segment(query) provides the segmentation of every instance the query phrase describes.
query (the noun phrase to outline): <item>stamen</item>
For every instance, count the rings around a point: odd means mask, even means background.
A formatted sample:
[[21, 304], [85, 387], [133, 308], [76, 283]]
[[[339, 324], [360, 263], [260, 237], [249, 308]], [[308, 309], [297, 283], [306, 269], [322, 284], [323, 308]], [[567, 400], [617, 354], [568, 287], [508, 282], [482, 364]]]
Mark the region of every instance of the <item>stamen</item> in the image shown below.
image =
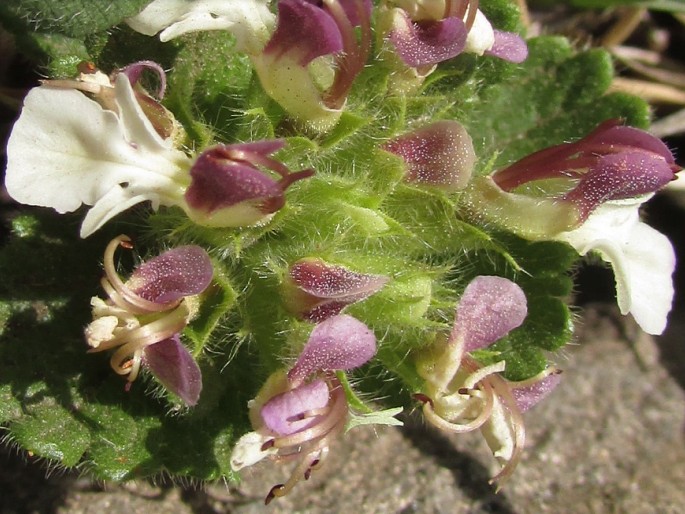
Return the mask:
[[265, 498], [264, 503], [266, 505], [268, 505], [274, 498], [283, 496], [286, 493], [281, 493], [281, 490], [285, 488], [283, 484], [278, 484], [274, 486], [273, 486]]
[[483, 399], [483, 408], [476, 418], [465, 424], [458, 424], [445, 420], [434, 411], [433, 406], [429, 403], [424, 404], [423, 411], [425, 418], [435, 426], [441, 429], [457, 433], [463, 433], [472, 431], [480, 427], [487, 421], [491, 414], [494, 403], [494, 394], [492, 388], [488, 382], [482, 384], [485, 395]]
[[120, 294], [122, 298], [132, 306], [143, 310], [138, 314], [154, 312], [159, 312], [171, 309], [180, 303], [180, 299], [172, 302], [164, 303], [153, 302], [142, 298], [125, 285], [116, 271], [114, 263], [114, 256], [116, 249], [120, 246], [127, 248], [132, 248], [131, 239], [125, 235], [120, 235], [112, 240], [108, 245], [104, 254], [104, 266], [106, 277], [113, 289]]

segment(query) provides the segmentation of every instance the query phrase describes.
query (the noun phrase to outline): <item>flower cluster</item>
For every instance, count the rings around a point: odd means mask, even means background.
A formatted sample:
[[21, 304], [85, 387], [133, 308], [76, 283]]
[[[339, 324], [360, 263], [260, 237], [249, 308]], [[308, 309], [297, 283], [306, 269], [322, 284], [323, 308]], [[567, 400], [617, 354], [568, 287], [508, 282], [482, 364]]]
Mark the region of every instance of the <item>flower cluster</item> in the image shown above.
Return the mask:
[[[271, 488], [265, 502], [284, 495], [322, 463], [336, 439], [357, 424], [398, 424], [395, 410], [376, 412], [357, 397], [346, 376], [371, 362], [410, 385], [428, 423], [452, 433], [480, 430], [502, 468], [493, 479], [503, 483], [515, 469], [526, 441], [522, 413], [546, 396], [560, 381], [560, 370], [544, 360], [522, 381], [507, 380], [517, 363], [501, 350], [519, 333], [521, 345], [537, 346], [531, 313], [546, 321], [543, 302], [529, 294], [537, 281], [562, 282], [572, 264], [548, 273], [520, 265], [507, 245], [525, 245], [524, 260], [540, 240], [577, 259], [593, 251], [614, 268], [619, 308], [651, 335], [663, 332], [671, 306], [675, 260], [670, 241], [640, 220], [639, 207], [681, 171], [669, 149], [651, 134], [610, 119], [579, 140], [547, 147], [493, 172], [480, 142], [483, 128], [463, 114], [451, 92], [431, 88], [430, 74], [464, 62], [497, 59], [498, 67], [515, 70], [528, 59], [528, 45], [519, 34], [494, 29], [476, 0], [281, 0], [155, 0], [126, 22], [134, 31], [166, 41], [198, 31], [229, 31], [248, 71], [236, 116], [240, 132], [218, 127], [214, 140], [193, 141], [165, 104], [166, 74], [161, 65], [145, 59], [107, 74], [84, 62], [76, 79], [47, 80], [29, 92], [8, 143], [6, 190], [16, 202], [70, 213], [86, 206], [80, 237], [88, 237], [123, 212], [142, 203], [168, 214], [167, 218], [136, 208], [139, 224], [159, 239], [153, 245], [173, 247], [137, 266], [126, 281], [117, 274], [114, 256], [118, 247], [131, 248], [131, 238], [119, 235], [105, 248], [103, 286], [107, 299], [92, 298], [92, 321], [84, 331], [91, 352], [111, 351], [110, 366], [131, 384], [143, 369], [188, 406], [203, 406], [201, 367], [211, 358], [198, 342], [191, 352], [181, 341], [188, 323], [205, 323], [203, 335], [227, 361], [211, 368], [218, 381], [233, 370], [231, 358], [243, 348], [236, 342], [247, 340], [260, 356], [253, 373], [269, 377], [248, 405], [252, 433], [239, 434], [230, 463], [235, 472], [264, 459], [296, 463], [288, 480]], [[569, 289], [540, 295], [559, 301], [569, 316], [549, 322], [568, 341], [571, 314], [560, 298]], [[489, 260], [492, 253], [512, 264], [510, 279], [493, 275], [504, 271]], [[482, 256], [489, 253], [477, 266], [466, 265], [465, 255]], [[246, 399], [252, 397], [259, 385], [245, 383]], [[452, 329], [448, 334], [447, 319], [456, 306]], [[218, 289], [228, 300], [209, 299]], [[292, 366], [281, 364], [297, 353]]]

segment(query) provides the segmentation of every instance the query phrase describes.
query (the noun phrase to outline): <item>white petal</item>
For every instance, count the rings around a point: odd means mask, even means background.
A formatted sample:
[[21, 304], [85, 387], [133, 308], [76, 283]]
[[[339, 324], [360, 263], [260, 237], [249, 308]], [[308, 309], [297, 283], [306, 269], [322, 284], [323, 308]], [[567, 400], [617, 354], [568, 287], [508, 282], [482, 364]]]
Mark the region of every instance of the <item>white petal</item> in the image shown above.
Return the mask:
[[233, 450], [230, 461], [231, 467], [233, 471], [238, 471], [243, 468], [257, 463], [270, 455], [276, 454], [278, 449], [274, 448], [270, 448], [266, 450], [262, 450], [262, 445], [274, 437], [260, 434], [257, 432], [249, 432], [242, 436], [236, 444]]
[[675, 266], [675, 255], [670, 241], [657, 231], [640, 221], [638, 209], [640, 204], [645, 198], [637, 200], [609, 202], [599, 207], [579, 229], [560, 234], [559, 239], [568, 242], [583, 256], [591, 251], [597, 251], [603, 259], [611, 264], [615, 275], [618, 305], [623, 314], [630, 312], [644, 331], [650, 334], [661, 334], [665, 329], [667, 322], [667, 316], [671, 309], [674, 292], [672, 280], [672, 276]]
[[[116, 83], [116, 97], [121, 119], [114, 112], [108, 111], [79, 91], [41, 86], [30, 91], [25, 100], [22, 112], [12, 131], [8, 144], [8, 161], [5, 186], [11, 196], [20, 203], [54, 208], [61, 213], [74, 211], [83, 204], [96, 206], [82, 230], [85, 236], [97, 229], [105, 221], [133, 204], [130, 200], [123, 204], [113, 204], [110, 200], [113, 189], [126, 190], [126, 199], [138, 198], [136, 203], [148, 200], [169, 205], [180, 203], [183, 187], [189, 179], [190, 159], [180, 151], [168, 148], [169, 144], [157, 135], [135, 100], [130, 84], [124, 75], [120, 75]], [[105, 204], [97, 205], [104, 198]]]
[[464, 52], [473, 53], [477, 55], [483, 55], [484, 53], [492, 48], [495, 42], [495, 37], [493, 29], [490, 23], [482, 12], [478, 10], [472, 27], [467, 36]]
[[255, 54], [261, 51], [272, 33], [276, 16], [268, 9], [268, 0], [155, 0], [136, 16], [128, 19], [127, 23], [135, 30], [147, 35], [153, 35], [161, 31], [160, 37], [161, 41], [167, 41], [189, 32], [212, 30], [230, 30], [236, 38], [238, 50]]

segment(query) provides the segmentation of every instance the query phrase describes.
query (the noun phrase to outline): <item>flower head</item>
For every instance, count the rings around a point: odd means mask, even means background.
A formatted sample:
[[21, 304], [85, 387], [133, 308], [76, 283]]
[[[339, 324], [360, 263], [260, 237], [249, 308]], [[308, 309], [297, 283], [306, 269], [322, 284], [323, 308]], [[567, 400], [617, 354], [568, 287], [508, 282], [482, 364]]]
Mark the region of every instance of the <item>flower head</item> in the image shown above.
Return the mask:
[[316, 325], [294, 366], [289, 371], [282, 370], [272, 375], [249, 406], [251, 422], [255, 431], [245, 435], [236, 443], [231, 460], [232, 468], [236, 471], [268, 457], [278, 461], [299, 461], [287, 482], [272, 487], [265, 500], [268, 504], [273, 498], [285, 495], [303, 478], [308, 479], [312, 470], [320, 466], [328, 452], [331, 442], [344, 431], [350, 412], [345, 392], [336, 372], [354, 369], [362, 365], [372, 358], [376, 351], [376, 340], [372, 331], [365, 325], [351, 316], [338, 315]]
[[199, 246], [184, 246], [175, 248], [139, 265], [127, 281], [123, 282], [116, 272], [113, 257], [118, 246], [132, 248], [128, 236], [119, 236], [110, 242], [105, 252], [105, 276], [102, 280], [102, 285], [109, 298], [105, 301], [95, 296], [91, 301], [94, 319], [85, 330], [86, 339], [91, 348], [92, 353], [116, 348], [109, 362], [116, 373], [128, 377], [129, 384], [135, 380], [142, 365], [149, 368], [152, 373], [167, 389], [181, 398], [189, 406], [197, 404], [202, 385], [201, 373], [192, 356], [180, 341], [180, 333], [194, 314], [195, 308], [191, 300], [207, 288], [213, 277], [213, 269], [207, 253]]
[[291, 266], [282, 286], [282, 295], [287, 308], [302, 319], [315, 322], [320, 322], [332, 316], [339, 314], [346, 306], [363, 300], [379, 291], [389, 281], [388, 277], [377, 275], [359, 273], [344, 267], [330, 264], [320, 259], [312, 258], [298, 260]]
[[[270, 157], [272, 153], [282, 148], [286, 142], [282, 140], [267, 140], [250, 143], [216, 146], [205, 151], [196, 159], [190, 171], [191, 183], [185, 193], [188, 215], [196, 222], [203, 225], [225, 227], [249, 226], [267, 219], [285, 204], [284, 194], [286, 189], [296, 181], [312, 176], [314, 172], [311, 168], [293, 173], [280, 162]], [[280, 175], [280, 180], [275, 180], [258, 168], [266, 168]]]
[[464, 127], [456, 121], [446, 120], [436, 122], [388, 141], [383, 146], [384, 150], [402, 157], [406, 164], [407, 171], [404, 180], [409, 183], [437, 188], [450, 192], [460, 190], [468, 184], [476, 159], [472, 141]]
[[558, 370], [551, 368], [530, 380], [518, 383], [506, 381], [498, 374], [505, 369], [505, 361], [482, 367], [469, 353], [489, 346], [522, 324], [527, 314], [527, 303], [523, 291], [515, 284], [507, 279], [491, 276], [479, 276], [468, 285], [457, 307], [454, 326], [448, 340], [420, 359], [418, 372], [425, 380], [425, 390], [414, 396], [424, 403], [423, 410], [425, 418], [438, 428], [456, 433], [480, 430], [503, 469], [492, 480], [501, 482], [511, 475], [518, 461], [525, 442], [525, 430], [521, 414], [553, 389], [559, 381]]

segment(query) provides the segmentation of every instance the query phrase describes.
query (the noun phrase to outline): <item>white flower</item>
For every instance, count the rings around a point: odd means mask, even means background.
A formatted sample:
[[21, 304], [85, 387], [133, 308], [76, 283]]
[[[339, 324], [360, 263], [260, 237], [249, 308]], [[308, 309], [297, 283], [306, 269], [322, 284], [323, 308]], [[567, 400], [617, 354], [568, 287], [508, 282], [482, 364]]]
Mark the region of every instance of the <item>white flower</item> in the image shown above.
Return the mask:
[[212, 30], [229, 30], [236, 38], [238, 50], [253, 54], [261, 51], [273, 30], [275, 17], [268, 7], [268, 0], [155, 0], [137, 15], [126, 20], [127, 24], [136, 31], [146, 35], [153, 35], [161, 31], [160, 38], [164, 42], [189, 32]]
[[607, 202], [601, 206], [577, 229], [559, 234], [558, 239], [570, 243], [582, 256], [594, 250], [613, 267], [616, 283], [617, 301], [622, 314], [631, 313], [637, 322], [646, 333], [658, 335], [664, 331], [667, 323], [667, 315], [671, 309], [674, 291], [671, 277], [675, 267], [675, 255], [670, 241], [663, 235], [639, 220], [639, 206], [649, 197]]
[[173, 148], [173, 141], [160, 137], [142, 110], [126, 75], [121, 74], [116, 77], [113, 93], [115, 112], [107, 109], [78, 90], [45, 85], [32, 89], [26, 97], [22, 112], [12, 131], [7, 148], [8, 160], [5, 185], [11, 197], [20, 203], [54, 208], [60, 213], [75, 211], [83, 204], [92, 206], [85, 217], [81, 229], [81, 237], [87, 237], [115, 215], [141, 202], [149, 200], [155, 209], [160, 205], [184, 205], [183, 194], [190, 180], [188, 173], [192, 160], [182, 152]]

